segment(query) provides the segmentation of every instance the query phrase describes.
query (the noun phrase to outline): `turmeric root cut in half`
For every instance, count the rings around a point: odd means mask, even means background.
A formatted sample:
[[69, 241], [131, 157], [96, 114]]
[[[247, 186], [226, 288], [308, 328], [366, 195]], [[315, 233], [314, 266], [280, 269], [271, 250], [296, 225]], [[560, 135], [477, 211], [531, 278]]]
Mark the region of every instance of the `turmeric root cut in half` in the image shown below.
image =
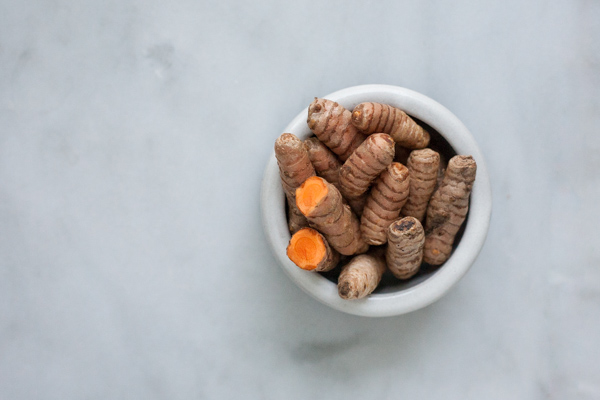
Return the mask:
[[287, 255], [299, 268], [306, 270], [313, 270], [319, 272], [329, 271], [335, 267], [339, 261], [339, 253], [331, 249], [325, 238], [317, 231], [311, 228], [303, 228], [295, 233], [292, 237], [287, 248]]
[[385, 104], [369, 102], [359, 104], [355, 107], [352, 113], [352, 124], [358, 129], [368, 134], [379, 132], [387, 133], [393, 138], [395, 142], [406, 148], [413, 149], [425, 148], [429, 144], [430, 138], [429, 133], [420, 126], [402, 110]]
[[405, 217], [392, 223], [387, 230], [388, 242], [386, 257], [388, 268], [397, 279], [408, 279], [416, 274], [420, 267], [423, 257], [423, 250], [425, 238], [423, 228], [419, 220], [413, 217]]
[[368, 245], [362, 240], [358, 218], [352, 212], [349, 206], [343, 203], [341, 194], [337, 188], [322, 178], [314, 176], [307, 179], [296, 191], [296, 203], [298, 208], [313, 226], [322, 233], [333, 248], [343, 255], [351, 255], [364, 252], [368, 249]]
[[346, 299], [360, 299], [365, 297], [372, 293], [377, 287], [380, 282], [386, 267], [383, 257], [378, 256], [371, 254], [363, 254], [355, 257], [343, 268], [338, 279], [338, 293], [341, 298]]
[[469, 198], [476, 173], [476, 164], [472, 157], [459, 155], [450, 159], [444, 177], [440, 186], [434, 193], [427, 209], [427, 213], [425, 230], [426, 236], [424, 250], [424, 261], [433, 265], [442, 265], [450, 256], [455, 237], [467, 215], [469, 203]]

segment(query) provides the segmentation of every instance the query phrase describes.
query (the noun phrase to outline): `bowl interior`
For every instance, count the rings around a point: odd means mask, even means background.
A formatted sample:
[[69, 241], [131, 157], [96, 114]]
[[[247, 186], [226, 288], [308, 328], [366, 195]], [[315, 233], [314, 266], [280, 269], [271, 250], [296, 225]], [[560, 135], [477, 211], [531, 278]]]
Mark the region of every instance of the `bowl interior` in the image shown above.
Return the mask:
[[[400, 280], [396, 278], [388, 271], [385, 272], [380, 283], [371, 296], [396, 292], [410, 288], [417, 285], [430, 277], [441, 269], [438, 267], [423, 263], [417, 274], [408, 280]], [[451, 158], [457, 154], [453, 147], [449, 144], [447, 140], [432, 127], [417, 118], [411, 116], [415, 121], [429, 132], [431, 137], [430, 143], [428, 147], [438, 152], [446, 162]], [[318, 273], [331, 282], [337, 285], [337, 280], [341, 267], [349, 261], [350, 257], [337, 264], [339, 265], [331, 271]], [[462, 239], [463, 233], [469, 217], [468, 211], [466, 220], [457, 234], [454, 241], [453, 250], [458, 246]]]
[[[384, 85], [363, 85], [342, 90], [323, 97], [338, 102], [351, 111], [358, 103], [370, 101], [384, 103], [400, 108], [429, 130], [432, 137], [430, 147], [439, 152], [448, 160], [455, 154], [471, 154], [478, 164], [477, 177], [471, 193], [469, 215], [455, 241], [455, 248], [449, 260], [440, 267], [423, 266], [417, 276], [407, 281], [399, 281], [389, 274], [385, 274], [379, 287], [368, 298], [352, 301], [342, 300], [337, 293], [336, 280], [340, 266], [330, 273], [318, 274], [300, 270], [286, 257], [285, 250], [290, 239], [285, 212], [285, 198], [279, 179], [278, 168], [273, 154], [266, 168], [261, 195], [262, 214], [265, 233], [284, 270], [297, 285], [318, 300], [336, 309], [353, 314], [368, 316], [384, 316], [401, 314], [421, 308], [437, 300], [464, 275], [474, 261], [482, 246], [488, 229], [491, 210], [491, 191], [485, 163], [476, 142], [463, 124], [447, 109], [428, 97], [404, 88]], [[303, 140], [313, 135], [306, 123], [308, 109], [304, 109], [284, 130]]]

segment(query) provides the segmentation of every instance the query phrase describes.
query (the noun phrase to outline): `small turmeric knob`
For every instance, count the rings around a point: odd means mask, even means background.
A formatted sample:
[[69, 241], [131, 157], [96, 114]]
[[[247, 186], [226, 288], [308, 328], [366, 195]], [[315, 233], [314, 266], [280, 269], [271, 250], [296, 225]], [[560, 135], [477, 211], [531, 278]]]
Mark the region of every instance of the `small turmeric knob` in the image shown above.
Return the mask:
[[370, 254], [363, 254], [355, 257], [343, 268], [338, 279], [338, 293], [341, 298], [346, 299], [361, 299], [372, 293], [378, 285], [386, 268], [383, 258]]

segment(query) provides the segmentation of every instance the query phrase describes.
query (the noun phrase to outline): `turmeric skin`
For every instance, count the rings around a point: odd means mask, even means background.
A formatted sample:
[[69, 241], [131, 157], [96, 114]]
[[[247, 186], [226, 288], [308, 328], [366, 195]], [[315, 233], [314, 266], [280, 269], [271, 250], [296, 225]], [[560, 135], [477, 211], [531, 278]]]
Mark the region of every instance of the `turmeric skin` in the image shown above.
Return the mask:
[[451, 158], [448, 164], [444, 177], [440, 186], [434, 193], [427, 209], [427, 213], [425, 230], [426, 234], [424, 250], [424, 261], [433, 265], [442, 265], [450, 256], [454, 239], [468, 212], [469, 198], [476, 173], [476, 164], [472, 157], [459, 155]]
[[331, 247], [344, 255], [351, 255], [367, 251], [368, 246], [363, 240], [360, 233], [360, 224], [357, 218], [348, 205], [343, 203], [341, 194], [335, 187], [322, 178], [314, 176], [307, 179], [296, 191], [296, 203], [299, 209], [311, 224], [315, 228], [324, 235]]
[[330, 100], [315, 98], [315, 100], [309, 105], [307, 123], [312, 132], [330, 149], [344, 162], [365, 139], [365, 135], [360, 132], [351, 124], [352, 113], [336, 102]]
[[392, 222], [397, 219], [403, 206], [409, 196], [409, 185], [411, 181], [407, 167], [399, 163], [395, 162], [387, 167], [380, 175], [375, 182], [365, 205], [361, 219], [361, 232], [364, 240], [370, 245], [381, 245], [387, 242], [387, 238], [386, 231]]
[[423, 228], [419, 220], [413, 217], [405, 217], [392, 223], [387, 230], [388, 243], [386, 254], [386, 259], [388, 268], [397, 279], [408, 279], [416, 274], [420, 267], [423, 257], [423, 250], [425, 238]]
[[337, 187], [339, 190], [339, 170], [342, 164], [331, 150], [316, 137], [310, 137], [304, 141], [304, 145], [307, 151], [308, 156], [313, 165], [317, 175], [322, 177], [330, 183]]
[[303, 228], [308, 226], [308, 221], [304, 216], [298, 209], [295, 203], [291, 203], [288, 199], [287, 204], [288, 215], [287, 213], [288, 226], [290, 233], [293, 234], [299, 230]]
[[[342, 165], [334, 153], [330, 150], [316, 137], [312, 137], [305, 140], [304, 143], [311, 161], [318, 176], [322, 177], [337, 188], [340, 189], [339, 178], [339, 172]], [[360, 217], [367, 199], [367, 192], [364, 195], [354, 198], [345, 199], [355, 214]]]
[[430, 149], [426, 149], [416, 150], [412, 151], [408, 159], [407, 166], [411, 176], [410, 185], [410, 193], [407, 201], [402, 210], [402, 216], [413, 216], [420, 221], [423, 221], [429, 200], [437, 184], [437, 179], [440, 161], [440, 157], [438, 153]]
[[340, 170], [340, 183], [341, 191], [346, 199], [351, 199], [359, 197], [366, 192], [374, 179], [393, 161], [395, 150], [395, 143], [389, 135], [382, 133], [369, 135], [367, 138], [346, 161]]
[[429, 143], [430, 139], [429, 133], [420, 126], [402, 110], [385, 104], [369, 102], [359, 104], [355, 107], [352, 113], [352, 124], [358, 129], [368, 134], [379, 132], [388, 133], [399, 145], [412, 149], [426, 148]]
[[348, 264], [343, 267], [338, 279], [338, 293], [341, 298], [350, 300], [353, 299], [360, 299], [366, 297], [374, 291], [380, 282], [386, 267], [383, 257], [377, 256], [373, 254], [363, 254], [354, 257]]
[[339, 253], [331, 248], [324, 237], [317, 231], [311, 228], [305, 228], [298, 230], [291, 238], [287, 250], [288, 257], [300, 268], [306, 270], [313, 270], [319, 272], [329, 271], [335, 267], [339, 261]]
[[288, 226], [291, 233], [303, 227], [308, 226], [308, 223], [296, 207], [295, 194], [295, 190], [309, 177], [315, 175], [315, 171], [302, 141], [294, 135], [290, 133], [284, 133], [278, 137], [275, 143], [275, 154], [279, 168], [282, 185], [287, 199], [289, 208], [288, 211]]

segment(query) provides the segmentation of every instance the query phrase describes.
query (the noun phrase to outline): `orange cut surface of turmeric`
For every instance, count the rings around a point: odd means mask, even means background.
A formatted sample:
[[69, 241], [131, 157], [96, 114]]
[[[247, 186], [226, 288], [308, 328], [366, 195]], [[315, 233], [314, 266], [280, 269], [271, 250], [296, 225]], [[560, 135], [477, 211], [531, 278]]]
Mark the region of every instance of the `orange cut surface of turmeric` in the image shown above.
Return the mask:
[[322, 178], [314, 176], [307, 179], [296, 191], [296, 202], [298, 208], [308, 220], [311, 226], [323, 234], [333, 249], [344, 255], [352, 255], [367, 251], [368, 246], [362, 239], [360, 231], [360, 222], [348, 205], [344, 203], [339, 190], [333, 185]]
[[304, 215], [308, 215], [321, 200], [327, 195], [328, 191], [327, 185], [325, 184], [323, 180], [317, 177], [309, 177], [304, 183], [301, 190], [297, 190], [296, 194], [297, 198], [296, 200], [298, 208]]
[[295, 263], [300, 268], [306, 270], [327, 271], [334, 268], [339, 260], [339, 254], [331, 249], [323, 236], [317, 231], [311, 228], [303, 228], [293, 235], [287, 248], [287, 254], [291, 261]]

